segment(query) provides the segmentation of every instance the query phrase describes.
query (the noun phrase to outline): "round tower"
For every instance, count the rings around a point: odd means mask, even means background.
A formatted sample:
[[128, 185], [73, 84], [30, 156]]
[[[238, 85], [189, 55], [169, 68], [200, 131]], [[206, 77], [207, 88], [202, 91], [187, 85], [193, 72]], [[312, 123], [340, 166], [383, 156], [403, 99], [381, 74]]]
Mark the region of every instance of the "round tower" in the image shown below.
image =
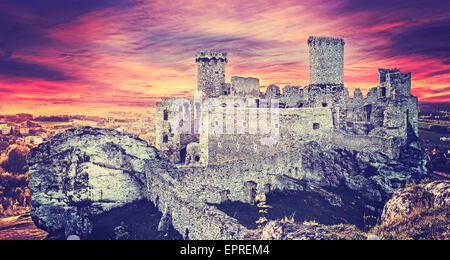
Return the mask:
[[197, 52], [196, 57], [196, 61], [198, 69], [197, 79], [198, 79], [197, 85], [199, 90], [205, 98], [210, 97], [217, 97], [224, 94], [225, 80], [225, 68], [228, 61], [226, 52], [212, 51], [207, 50]]
[[321, 37], [310, 36], [308, 39], [309, 53], [310, 61], [309, 59], [310, 71], [310, 85], [344, 85], [344, 47], [345, 43], [343, 39], [339, 38]]

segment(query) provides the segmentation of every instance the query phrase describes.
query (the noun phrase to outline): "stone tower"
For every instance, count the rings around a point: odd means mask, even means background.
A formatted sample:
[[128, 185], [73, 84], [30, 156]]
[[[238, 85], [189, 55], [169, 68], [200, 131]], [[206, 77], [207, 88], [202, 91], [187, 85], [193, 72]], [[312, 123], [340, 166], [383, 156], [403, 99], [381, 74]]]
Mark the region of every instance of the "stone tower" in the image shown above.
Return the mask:
[[344, 40], [340, 38], [319, 37], [311, 36], [308, 39], [310, 62], [309, 60], [310, 68], [310, 85], [340, 85], [344, 84]]
[[198, 88], [204, 98], [213, 97], [217, 97], [224, 94], [225, 80], [225, 68], [228, 61], [226, 52], [215, 51], [199, 51], [196, 55], [196, 61], [198, 68], [198, 74], [197, 76], [198, 80], [197, 84]]

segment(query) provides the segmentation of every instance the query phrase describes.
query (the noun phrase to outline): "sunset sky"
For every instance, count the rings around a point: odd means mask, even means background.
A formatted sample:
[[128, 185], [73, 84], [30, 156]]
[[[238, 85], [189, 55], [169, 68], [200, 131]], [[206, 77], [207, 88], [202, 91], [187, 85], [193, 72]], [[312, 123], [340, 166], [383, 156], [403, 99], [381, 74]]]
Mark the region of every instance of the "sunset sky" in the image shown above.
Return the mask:
[[352, 91], [358, 87], [365, 93], [377, 84], [378, 68], [398, 68], [403, 72], [412, 72], [412, 92], [423, 102], [450, 102], [450, 5], [448, 1], [394, 1], [390, 0], [298, 1], [218, 1], [204, 0], [180, 1], [138, 0], [1, 0], [0, 8], [0, 114], [25, 112], [37, 114], [95, 114], [112, 111], [144, 111], [154, 106], [155, 101], [164, 96], [187, 95], [196, 90], [196, 68], [194, 56], [197, 50], [208, 49], [228, 51], [227, 83], [233, 75], [258, 77], [263, 87], [274, 83], [282, 87], [288, 85], [307, 85], [309, 81], [307, 37], [311, 35], [341, 37], [345, 39], [345, 85]]

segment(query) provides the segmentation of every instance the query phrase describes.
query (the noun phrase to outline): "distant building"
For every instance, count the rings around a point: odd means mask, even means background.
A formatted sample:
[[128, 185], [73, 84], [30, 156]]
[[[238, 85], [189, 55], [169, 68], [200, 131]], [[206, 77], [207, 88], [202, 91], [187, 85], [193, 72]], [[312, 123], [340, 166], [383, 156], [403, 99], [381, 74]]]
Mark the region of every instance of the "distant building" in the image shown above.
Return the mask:
[[41, 136], [43, 139], [48, 139], [48, 134], [46, 133], [42, 133]]
[[43, 142], [43, 138], [39, 136], [28, 136], [25, 138], [25, 142], [31, 144], [38, 145]]
[[29, 135], [30, 133], [30, 129], [25, 127], [21, 127], [19, 131], [20, 134], [23, 135]]
[[15, 127], [13, 126], [5, 126], [7, 127], [2, 127], [1, 130], [2, 134], [5, 135], [10, 135], [14, 133]]

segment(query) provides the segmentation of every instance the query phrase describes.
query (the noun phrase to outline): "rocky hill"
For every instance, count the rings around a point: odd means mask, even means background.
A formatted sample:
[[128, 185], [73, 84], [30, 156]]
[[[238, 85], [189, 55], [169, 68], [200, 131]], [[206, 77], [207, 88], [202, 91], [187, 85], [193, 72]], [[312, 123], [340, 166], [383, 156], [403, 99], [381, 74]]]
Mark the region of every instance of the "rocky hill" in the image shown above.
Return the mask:
[[[41, 144], [30, 152], [27, 159], [30, 169], [29, 177], [32, 196], [31, 216], [38, 227], [48, 232], [51, 237], [62, 239], [70, 235], [77, 235], [84, 239], [89, 239], [99, 230], [114, 230], [125, 219], [131, 219], [137, 205], [147, 204], [151, 217], [143, 222], [125, 223], [129, 228], [141, 225], [154, 226], [161, 232], [173, 232], [173, 237], [182, 237], [186, 239], [240, 239], [248, 237], [250, 228], [220, 205], [232, 202], [254, 205], [258, 196], [278, 191], [303, 192], [312, 198], [312, 202], [304, 200], [306, 207], [321, 215], [334, 215], [337, 221], [345, 214], [357, 216], [346, 220], [352, 224], [368, 210], [375, 215], [381, 214], [384, 204], [396, 190], [410, 183], [417, 182], [429, 176], [426, 171], [426, 158], [416, 142], [412, 142], [402, 149], [404, 154], [399, 160], [392, 160], [378, 153], [349, 151], [320, 146], [314, 142], [306, 144], [297, 149], [268, 158], [235, 161], [221, 165], [192, 168], [177, 167], [168, 161], [167, 156], [137, 137], [112, 130], [83, 127], [69, 130], [54, 137], [50, 142]], [[334, 226], [309, 225], [301, 233], [310, 234], [320, 228], [319, 238], [327, 238], [326, 230], [348, 233], [351, 238], [361, 238], [358, 229]], [[326, 203], [325, 207], [315, 207], [318, 201]], [[102, 223], [112, 223], [106, 228]]]
[[420, 184], [407, 187], [396, 192], [384, 207], [380, 223], [369, 230], [365, 232], [352, 225], [324, 225], [312, 222], [295, 223], [291, 221], [272, 221], [260, 229], [251, 232], [251, 239], [270, 240], [371, 240], [404, 240], [433, 239], [446, 240], [450, 239], [450, 181], [439, 181], [427, 182]]

